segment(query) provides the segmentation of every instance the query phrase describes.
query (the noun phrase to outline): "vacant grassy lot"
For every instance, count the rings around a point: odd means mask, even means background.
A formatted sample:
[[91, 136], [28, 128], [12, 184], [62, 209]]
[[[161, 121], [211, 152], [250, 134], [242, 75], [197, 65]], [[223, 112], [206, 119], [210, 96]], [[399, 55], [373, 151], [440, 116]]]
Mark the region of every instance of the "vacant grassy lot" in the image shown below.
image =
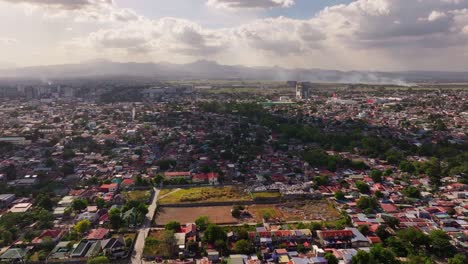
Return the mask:
[[210, 222], [218, 224], [227, 224], [236, 223], [239, 221], [231, 216], [231, 212], [232, 206], [210, 206], [208, 207], [185, 207], [181, 208], [171, 207], [162, 207], [158, 208], [157, 216], [155, 221], [157, 226], [163, 226], [171, 221], [176, 221], [182, 224], [191, 223], [195, 222], [196, 219], [201, 216], [207, 216], [210, 220]]
[[318, 201], [309, 201], [268, 205], [252, 205], [247, 207], [247, 209], [252, 215], [256, 222], [260, 222], [264, 216], [268, 216], [272, 219], [280, 221], [337, 221], [341, 216], [339, 212], [324, 200], [320, 200]]
[[279, 192], [255, 192], [257, 193], [252, 193], [252, 196], [254, 200], [271, 199], [275, 198], [279, 198], [281, 197], [281, 193]]
[[246, 201], [251, 200], [251, 197], [242, 190], [231, 187], [201, 187], [199, 188], [182, 189], [171, 193], [161, 199], [159, 203], [164, 204], [191, 203], [204, 202], [223, 202]]
[[146, 202], [151, 198], [151, 191], [139, 190], [136, 190], [132, 191], [124, 192], [122, 193], [127, 200], [135, 201]]
[[161, 197], [173, 191], [173, 189], [161, 189], [159, 193], [159, 196], [157, 197]]
[[167, 254], [166, 249], [161, 241], [164, 239], [164, 231], [160, 230], [158, 231], [154, 231], [150, 232], [147, 239], [146, 239], [144, 248], [143, 253], [146, 256], [157, 256], [165, 255]]

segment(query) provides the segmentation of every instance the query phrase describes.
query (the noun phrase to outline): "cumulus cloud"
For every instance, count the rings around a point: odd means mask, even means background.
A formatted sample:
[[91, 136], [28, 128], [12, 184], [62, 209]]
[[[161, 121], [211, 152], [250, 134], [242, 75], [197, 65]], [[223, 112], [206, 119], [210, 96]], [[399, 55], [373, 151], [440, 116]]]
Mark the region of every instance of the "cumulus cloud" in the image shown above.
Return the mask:
[[69, 10], [74, 10], [87, 8], [94, 5], [108, 4], [112, 4], [112, 0], [2, 0], [3, 2], [7, 2], [17, 4], [27, 4], [44, 6], [53, 7]]
[[131, 54], [136, 53], [146, 53], [151, 54], [170, 53], [181, 54], [195, 57], [198, 56], [206, 56], [220, 52], [227, 48], [228, 42], [223, 35], [218, 32], [204, 29], [197, 24], [186, 20], [173, 18], [162, 18], [164, 19], [154, 20], [143, 19], [129, 23], [122, 27], [102, 30], [90, 34], [84, 38], [78, 38], [66, 44], [73, 47], [90, 48], [98, 50], [112, 50]]
[[1, 37], [0, 38], [0, 44], [5, 45], [13, 45], [18, 43], [18, 40], [13, 38]]
[[[69, 51], [84, 50], [100, 55], [107, 54], [124, 54], [130, 59], [138, 56], [157, 60], [179, 58], [183, 59], [192, 58], [213, 59], [223, 63], [234, 64], [277, 65], [293, 67], [322, 67], [347, 69], [360, 68], [402, 68], [406, 67], [423, 68], [430, 64], [436, 67], [443, 65], [443, 60], [447, 61], [445, 65], [457, 64], [464, 68], [463, 55], [468, 49], [468, 0], [356, 0], [348, 4], [330, 6], [308, 19], [299, 19], [280, 17], [260, 19], [228, 28], [209, 28], [188, 20], [173, 18], [150, 19], [139, 16], [131, 10], [118, 8], [112, 0], [79, 0], [75, 1], [57, 0], [19, 0], [18, 2], [47, 6], [62, 10], [76, 19], [91, 19], [109, 21], [126, 21], [126, 23], [110, 23], [92, 33], [67, 41], [65, 45]], [[293, 5], [293, 0], [207, 0], [208, 5], [221, 8], [240, 9], [286, 7]], [[13, 0], [0, 0], [1, 1], [17, 2]]]
[[262, 8], [289, 7], [295, 4], [294, 0], [208, 0], [207, 3], [208, 6], [212, 6], [217, 8], [236, 9], [247, 9]]
[[115, 4], [113, 0], [0, 0], [0, 1], [18, 5], [22, 5], [28, 8], [28, 11], [40, 9], [44, 16], [49, 18], [60, 17], [74, 17], [76, 21], [86, 21], [90, 20], [105, 21], [122, 21], [124, 22], [137, 19], [139, 18], [135, 12], [126, 8], [118, 8]]

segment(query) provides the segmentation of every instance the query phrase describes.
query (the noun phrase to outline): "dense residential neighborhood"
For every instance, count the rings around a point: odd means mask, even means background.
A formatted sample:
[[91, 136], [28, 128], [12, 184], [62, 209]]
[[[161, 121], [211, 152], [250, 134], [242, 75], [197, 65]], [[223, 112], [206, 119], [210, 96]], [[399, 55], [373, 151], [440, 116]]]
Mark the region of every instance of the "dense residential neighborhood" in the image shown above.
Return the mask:
[[[468, 162], [466, 139], [468, 115], [466, 90], [414, 89], [358, 85], [335, 89], [311, 84], [289, 82], [278, 83], [259, 94], [248, 92], [231, 93], [220, 87], [200, 88], [186, 84], [160, 88], [136, 87], [133, 98], [107, 91], [89, 98], [74, 87], [52, 86], [2, 87], [0, 110], [0, 262], [9, 263], [222, 263], [243, 264], [282, 263], [286, 264], [387, 263], [465, 263], [468, 246]], [[243, 89], [237, 85], [228, 89]]]

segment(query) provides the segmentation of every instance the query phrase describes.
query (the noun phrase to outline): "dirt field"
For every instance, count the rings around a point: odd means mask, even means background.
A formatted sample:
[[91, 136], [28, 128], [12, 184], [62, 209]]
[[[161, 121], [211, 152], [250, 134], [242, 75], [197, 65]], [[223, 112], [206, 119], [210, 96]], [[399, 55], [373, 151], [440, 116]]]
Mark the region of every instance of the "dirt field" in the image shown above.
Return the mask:
[[231, 212], [232, 206], [212, 206], [210, 207], [186, 207], [182, 208], [170, 207], [160, 207], [156, 217], [156, 225], [160, 226], [165, 224], [171, 221], [177, 221], [182, 224], [189, 223], [193, 223], [198, 217], [203, 216], [208, 216], [212, 223], [221, 224], [229, 224], [239, 222], [231, 216]]

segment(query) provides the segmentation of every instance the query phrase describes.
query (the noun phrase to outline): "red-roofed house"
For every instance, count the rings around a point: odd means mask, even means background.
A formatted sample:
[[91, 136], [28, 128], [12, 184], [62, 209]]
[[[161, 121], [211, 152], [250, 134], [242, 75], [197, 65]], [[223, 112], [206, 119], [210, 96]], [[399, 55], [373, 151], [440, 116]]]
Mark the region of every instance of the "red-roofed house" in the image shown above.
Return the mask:
[[189, 172], [165, 172], [164, 174], [164, 178], [167, 180], [175, 179], [180, 178], [187, 179], [185, 180], [190, 180], [191, 178], [191, 173]]
[[119, 185], [116, 183], [111, 183], [109, 184], [105, 184], [101, 185], [99, 189], [101, 190], [99, 191], [106, 192], [116, 192], [118, 189]]
[[394, 213], [399, 211], [395, 205], [391, 204], [389, 204], [381, 203], [380, 205], [383, 210], [388, 213]]
[[207, 182], [208, 180], [208, 174], [202, 173], [198, 173], [200, 174], [196, 174], [192, 176], [192, 182], [196, 183]]
[[132, 179], [124, 179], [121, 184], [121, 185], [123, 188], [133, 186], [134, 184], [134, 180]]
[[351, 247], [352, 243], [351, 241], [354, 236], [354, 233], [350, 230], [320, 230], [316, 233], [319, 238], [320, 242], [324, 247], [331, 248], [347, 248]]
[[211, 173], [208, 173], [208, 180], [210, 184], [214, 185], [218, 184], [218, 180], [219, 176], [218, 173], [213, 172], [209, 172]]
[[53, 242], [57, 242], [65, 235], [66, 231], [61, 230], [57, 230], [47, 229], [49, 230], [44, 230], [38, 237], [34, 238], [31, 242], [31, 244], [36, 245], [38, 245], [42, 243], [46, 238], [52, 240]]
[[109, 229], [103, 228], [99, 228], [91, 230], [87, 237], [88, 240], [101, 240], [105, 238], [109, 233]]

